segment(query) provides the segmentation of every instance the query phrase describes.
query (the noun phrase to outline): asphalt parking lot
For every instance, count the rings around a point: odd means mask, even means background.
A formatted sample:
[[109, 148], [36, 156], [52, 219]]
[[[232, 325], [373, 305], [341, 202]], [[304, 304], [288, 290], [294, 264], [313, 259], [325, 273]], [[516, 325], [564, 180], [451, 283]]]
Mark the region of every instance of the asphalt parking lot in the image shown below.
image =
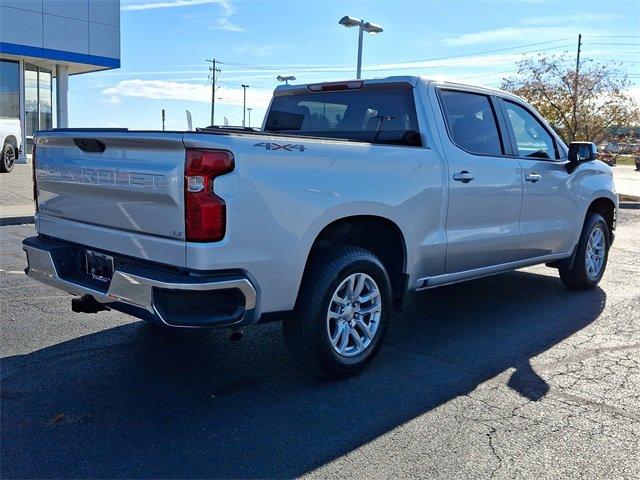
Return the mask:
[[439, 478], [639, 478], [640, 468], [640, 210], [620, 210], [617, 236], [601, 288], [578, 293], [565, 290], [555, 271], [541, 266], [409, 296], [403, 312], [396, 315], [381, 354], [366, 372], [354, 378], [334, 383], [309, 378], [299, 371], [286, 352], [278, 323], [255, 327], [240, 343], [229, 343], [224, 332], [163, 332], [113, 311], [92, 315], [70, 313], [70, 296], [32, 281], [21, 272], [25, 264], [19, 241], [33, 232], [31, 225], [0, 227], [1, 428], [0, 471], [1, 478], [53, 477], [130, 478], [275, 478], [295, 476], [377, 478], [406, 477]]

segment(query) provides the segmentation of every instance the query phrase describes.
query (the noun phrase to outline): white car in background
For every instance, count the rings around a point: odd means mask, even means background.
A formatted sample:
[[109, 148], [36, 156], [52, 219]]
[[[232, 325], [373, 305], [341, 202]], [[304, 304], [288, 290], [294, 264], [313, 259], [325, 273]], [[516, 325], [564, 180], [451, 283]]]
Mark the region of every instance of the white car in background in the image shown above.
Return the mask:
[[11, 118], [0, 118], [0, 140], [2, 140], [2, 149], [0, 153], [0, 172], [7, 173], [11, 171], [22, 150], [22, 130], [20, 120]]

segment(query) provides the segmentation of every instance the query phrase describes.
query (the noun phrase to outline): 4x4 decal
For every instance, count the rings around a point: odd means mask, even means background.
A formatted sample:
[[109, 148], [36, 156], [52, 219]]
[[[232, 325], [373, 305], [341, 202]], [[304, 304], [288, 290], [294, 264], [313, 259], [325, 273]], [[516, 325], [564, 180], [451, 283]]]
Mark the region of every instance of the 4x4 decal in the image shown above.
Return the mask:
[[287, 151], [291, 151], [296, 150], [302, 152], [308, 149], [304, 145], [300, 144], [284, 144], [284, 145], [272, 142], [261, 142], [254, 145], [256, 147], [263, 147], [267, 150], [277, 150], [282, 149]]

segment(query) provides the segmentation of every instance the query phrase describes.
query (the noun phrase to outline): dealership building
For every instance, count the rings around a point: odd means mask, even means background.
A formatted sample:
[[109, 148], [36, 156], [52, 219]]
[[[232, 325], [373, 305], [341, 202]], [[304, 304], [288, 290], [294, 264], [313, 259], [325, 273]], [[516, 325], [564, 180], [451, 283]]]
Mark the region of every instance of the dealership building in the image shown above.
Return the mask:
[[[108, 69], [118, 68], [120, 64], [120, 0], [0, 0], [0, 117], [19, 119], [22, 125], [24, 150], [29, 153], [33, 144], [33, 133], [39, 130], [68, 127], [68, 77], [73, 75]], [[53, 125], [53, 99], [55, 95], [55, 125]]]

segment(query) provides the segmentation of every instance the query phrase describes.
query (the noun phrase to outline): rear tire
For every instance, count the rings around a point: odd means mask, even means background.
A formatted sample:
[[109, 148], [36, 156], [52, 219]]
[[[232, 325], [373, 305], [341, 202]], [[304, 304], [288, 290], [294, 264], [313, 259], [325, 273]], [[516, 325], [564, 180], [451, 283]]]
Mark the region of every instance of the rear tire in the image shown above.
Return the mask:
[[283, 322], [283, 332], [285, 341], [291, 353], [307, 371], [328, 378], [341, 378], [353, 375], [362, 370], [377, 353], [385, 336], [392, 307], [392, 295], [389, 277], [381, 261], [368, 250], [354, 247], [334, 247], [316, 253], [304, 278], [294, 315]]
[[0, 163], [0, 172], [6, 173], [11, 172], [14, 166], [16, 158], [16, 152], [12, 144], [8, 143], [4, 143], [1, 154]]
[[589, 212], [578, 244], [575, 258], [571, 267], [563, 267], [559, 269], [560, 277], [563, 283], [571, 289], [582, 290], [595, 288], [603, 276], [607, 263], [610, 244], [610, 232], [607, 224], [602, 215], [593, 212]]

